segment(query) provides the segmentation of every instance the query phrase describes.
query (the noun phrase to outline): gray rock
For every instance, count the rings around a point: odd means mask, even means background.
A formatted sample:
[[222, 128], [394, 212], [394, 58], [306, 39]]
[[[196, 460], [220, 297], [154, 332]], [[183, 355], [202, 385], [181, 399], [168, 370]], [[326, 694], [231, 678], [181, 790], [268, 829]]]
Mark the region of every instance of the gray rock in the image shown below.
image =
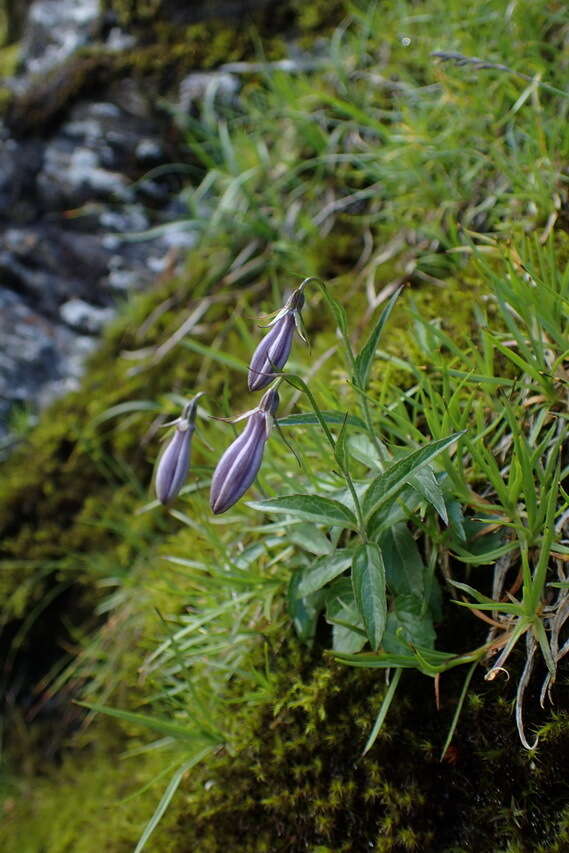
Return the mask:
[[179, 88], [179, 95], [178, 108], [183, 112], [189, 112], [195, 102], [207, 100], [211, 103], [217, 102], [226, 104], [234, 101], [241, 85], [237, 76], [227, 72], [211, 71], [213, 72], [193, 72], [181, 81]]
[[75, 298], [69, 300], [61, 305], [60, 310], [60, 315], [64, 323], [72, 328], [92, 335], [99, 333], [112, 318], [115, 313], [112, 308], [101, 308], [90, 304], [84, 300]]
[[63, 61], [81, 46], [87, 43], [97, 32], [101, 16], [99, 0], [35, 0], [29, 10], [22, 45], [22, 62], [25, 71], [34, 74], [44, 73]]

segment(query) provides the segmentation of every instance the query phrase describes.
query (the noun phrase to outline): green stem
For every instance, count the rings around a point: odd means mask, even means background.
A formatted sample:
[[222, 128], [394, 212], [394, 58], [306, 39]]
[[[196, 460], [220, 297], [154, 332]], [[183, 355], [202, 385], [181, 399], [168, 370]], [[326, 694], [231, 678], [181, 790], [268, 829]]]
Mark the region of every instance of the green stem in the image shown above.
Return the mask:
[[352, 377], [352, 383], [360, 400], [360, 405], [368, 431], [371, 440], [379, 458], [383, 464], [388, 461], [386, 454], [377, 437], [374, 430], [366, 394], [364, 390], [358, 386], [355, 380], [355, 365], [356, 361], [346, 327], [343, 310], [330, 294], [324, 281], [317, 277], [313, 276], [304, 279], [299, 288], [303, 288], [309, 281], [315, 281], [318, 285], [331, 312], [336, 320], [345, 349], [348, 367]]
[[[338, 461], [336, 455], [336, 443], [332, 434], [322, 415], [314, 397], [309, 387], [303, 379], [296, 374], [283, 373], [282, 378], [286, 380], [295, 387], [299, 388], [307, 396], [317, 418], [333, 451], [335, 460]], [[367, 541], [363, 514], [359, 500], [349, 472], [344, 466], [338, 463], [342, 474], [351, 493], [358, 521], [359, 533], [364, 543]]]

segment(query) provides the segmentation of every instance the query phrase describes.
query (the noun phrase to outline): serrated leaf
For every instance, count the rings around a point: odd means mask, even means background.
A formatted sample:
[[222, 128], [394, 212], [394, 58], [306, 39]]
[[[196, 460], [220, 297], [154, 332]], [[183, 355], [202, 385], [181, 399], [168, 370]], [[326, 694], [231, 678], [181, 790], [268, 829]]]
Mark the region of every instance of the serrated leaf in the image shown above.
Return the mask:
[[352, 565], [352, 579], [355, 599], [365, 627], [367, 635], [373, 650], [377, 650], [380, 646], [385, 628], [387, 612], [385, 570], [381, 553], [379, 547], [376, 543], [366, 543], [356, 548]]
[[360, 388], [366, 391], [369, 380], [369, 375], [382, 332], [386, 324], [398, 298], [403, 288], [399, 288], [390, 299], [380, 315], [377, 322], [364, 346], [355, 359], [354, 369], [355, 379]]
[[351, 566], [353, 555], [352, 549], [340, 549], [331, 555], [324, 556], [313, 562], [311, 566], [307, 567], [297, 574], [301, 575], [298, 587], [298, 591], [301, 596], [306, 596], [320, 589], [345, 571]]
[[347, 507], [335, 500], [316, 495], [296, 494], [282, 497], [247, 503], [247, 505], [254, 509], [269, 513], [284, 513], [305, 520], [331, 525], [337, 525], [357, 530], [357, 523], [354, 513]]
[[417, 490], [424, 498], [435, 510], [447, 526], [448, 524], [448, 518], [447, 509], [442, 491], [433, 471], [429, 465], [426, 465], [408, 478], [407, 483]]
[[388, 469], [376, 477], [368, 488], [364, 497], [363, 506], [364, 514], [368, 520], [389, 500], [395, 496], [405, 485], [409, 478], [434, 458], [453, 444], [463, 435], [465, 431], [460, 431], [445, 438], [434, 441], [412, 452], [398, 461]]

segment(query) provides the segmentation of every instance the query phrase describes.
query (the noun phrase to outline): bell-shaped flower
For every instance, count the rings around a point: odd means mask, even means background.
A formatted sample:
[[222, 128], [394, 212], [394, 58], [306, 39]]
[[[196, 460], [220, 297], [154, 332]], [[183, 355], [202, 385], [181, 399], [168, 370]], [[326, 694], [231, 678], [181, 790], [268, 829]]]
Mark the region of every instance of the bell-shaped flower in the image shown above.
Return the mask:
[[186, 405], [180, 417], [174, 423], [176, 429], [161, 454], [156, 467], [155, 482], [155, 490], [158, 500], [165, 505], [169, 505], [175, 498], [184, 484], [189, 469], [191, 448], [191, 440], [195, 427], [195, 420], [197, 409], [197, 403], [202, 394], [202, 392]]
[[301, 286], [293, 292], [286, 304], [277, 314], [269, 325], [270, 330], [257, 347], [251, 359], [248, 375], [248, 386], [250, 391], [259, 391], [275, 379], [275, 371], [280, 371], [285, 365], [290, 353], [295, 330], [305, 339], [302, 330], [302, 321], [300, 313], [304, 303], [304, 297]]
[[235, 504], [249, 488], [255, 479], [262, 461], [266, 441], [270, 434], [273, 422], [273, 416], [279, 404], [279, 395], [275, 389], [269, 389], [262, 398], [258, 407], [242, 416], [249, 418], [244, 430], [226, 450], [220, 460], [214, 472], [211, 485], [210, 504], [214, 514], [221, 514]]

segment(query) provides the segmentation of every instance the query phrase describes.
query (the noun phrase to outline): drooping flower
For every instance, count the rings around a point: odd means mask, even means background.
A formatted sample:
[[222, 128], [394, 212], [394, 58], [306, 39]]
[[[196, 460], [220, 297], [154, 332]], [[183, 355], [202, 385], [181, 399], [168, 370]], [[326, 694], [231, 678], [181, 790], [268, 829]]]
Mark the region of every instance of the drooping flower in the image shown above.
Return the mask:
[[169, 505], [176, 497], [183, 485], [188, 473], [190, 460], [191, 440], [195, 427], [195, 421], [198, 400], [203, 394], [199, 393], [185, 406], [181, 416], [174, 423], [176, 428], [170, 440], [162, 452], [157, 463], [155, 479], [155, 489], [158, 500], [165, 505]]
[[273, 418], [279, 403], [279, 396], [276, 390], [272, 388], [263, 396], [257, 408], [247, 413], [248, 421], [244, 430], [226, 450], [220, 460], [214, 472], [211, 485], [210, 503], [213, 514], [221, 514], [235, 504], [253, 483], [260, 467], [266, 442], [270, 434], [273, 422]]
[[270, 330], [257, 347], [251, 359], [248, 375], [248, 386], [250, 391], [260, 390], [268, 385], [275, 377], [274, 371], [280, 371], [285, 365], [291, 350], [295, 328], [303, 339], [302, 326], [302, 321], [300, 313], [304, 303], [303, 286], [294, 291], [285, 305], [277, 314], [270, 324]]

